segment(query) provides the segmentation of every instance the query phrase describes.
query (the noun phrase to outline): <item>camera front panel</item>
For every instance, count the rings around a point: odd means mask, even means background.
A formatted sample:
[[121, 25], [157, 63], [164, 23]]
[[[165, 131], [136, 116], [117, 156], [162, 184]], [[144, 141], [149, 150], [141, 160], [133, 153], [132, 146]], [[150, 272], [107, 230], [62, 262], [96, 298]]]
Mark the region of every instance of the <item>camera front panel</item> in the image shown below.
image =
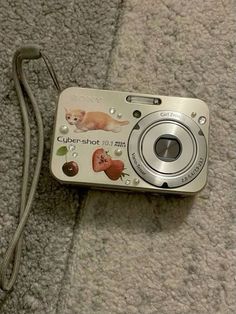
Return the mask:
[[59, 98], [55, 120], [51, 157], [51, 172], [61, 183], [79, 184], [92, 187], [114, 189], [121, 189], [141, 191], [193, 194], [202, 189], [206, 183], [207, 177], [207, 166], [209, 115], [207, 106], [203, 101], [196, 99], [152, 95], [71, 87], [63, 91]]

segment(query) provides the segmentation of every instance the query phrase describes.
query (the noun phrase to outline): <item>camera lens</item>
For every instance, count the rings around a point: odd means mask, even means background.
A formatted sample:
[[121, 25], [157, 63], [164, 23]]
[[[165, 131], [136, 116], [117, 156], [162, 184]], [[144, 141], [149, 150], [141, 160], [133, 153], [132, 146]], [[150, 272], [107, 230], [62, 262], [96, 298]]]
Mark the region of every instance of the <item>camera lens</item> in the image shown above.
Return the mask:
[[145, 181], [155, 186], [165, 188], [173, 188], [182, 186], [195, 179], [204, 167], [207, 155], [207, 143], [204, 134], [197, 123], [191, 118], [179, 112], [169, 111], [164, 111], [160, 110], [147, 115], [138, 121], [131, 131], [128, 143], [128, 153], [129, 159], [136, 173]]
[[179, 141], [175, 136], [166, 134], [168, 135], [164, 135], [158, 138], [154, 145], [154, 150], [158, 158], [164, 161], [169, 162], [174, 161], [180, 156], [181, 150], [181, 145]]

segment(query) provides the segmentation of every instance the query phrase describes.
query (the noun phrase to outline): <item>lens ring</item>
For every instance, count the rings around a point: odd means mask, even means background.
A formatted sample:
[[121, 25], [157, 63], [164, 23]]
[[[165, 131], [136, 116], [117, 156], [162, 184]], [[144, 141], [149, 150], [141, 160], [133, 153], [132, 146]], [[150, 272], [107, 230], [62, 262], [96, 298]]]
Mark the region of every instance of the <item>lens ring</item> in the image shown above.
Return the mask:
[[[207, 155], [207, 146], [205, 137], [203, 136], [200, 128], [194, 120], [182, 113], [170, 111], [158, 111], [147, 115], [138, 122], [138, 127], [137, 127], [131, 131], [128, 142], [128, 155], [132, 166], [136, 173], [146, 181], [154, 186], [161, 187], [165, 181], [171, 189], [182, 186], [193, 180], [201, 171], [205, 163]], [[186, 156], [186, 162], [185, 167], [180, 167], [178, 172], [170, 171], [168, 174], [165, 170], [164, 172], [159, 168], [154, 169], [150, 164], [150, 162], [147, 162], [143, 156], [144, 142], [145, 134], [156, 125], [165, 123], [174, 124], [182, 128], [183, 134], [186, 132], [185, 136], [191, 144], [192, 148], [191, 158], [187, 160]], [[180, 156], [176, 161], [170, 162], [159, 161], [164, 164], [173, 165], [181, 159], [184, 152], [187, 157], [187, 149], [185, 143], [180, 139], [183, 150]], [[146, 144], [145, 150], [150, 150], [150, 145]]]
[[[143, 163], [146, 167], [151, 169], [163, 175], [179, 175], [185, 171], [190, 167], [193, 162], [196, 155], [196, 143], [193, 136], [188, 129], [178, 122], [174, 121], [158, 121], [147, 128], [142, 134], [139, 141], [138, 146], [138, 152], [141, 158]], [[156, 139], [164, 135], [165, 137], [165, 134], [169, 134], [169, 136], [177, 137], [180, 141], [185, 144], [182, 148], [181, 154], [178, 159], [168, 162], [157, 157], [155, 150], [149, 149], [156, 143]]]

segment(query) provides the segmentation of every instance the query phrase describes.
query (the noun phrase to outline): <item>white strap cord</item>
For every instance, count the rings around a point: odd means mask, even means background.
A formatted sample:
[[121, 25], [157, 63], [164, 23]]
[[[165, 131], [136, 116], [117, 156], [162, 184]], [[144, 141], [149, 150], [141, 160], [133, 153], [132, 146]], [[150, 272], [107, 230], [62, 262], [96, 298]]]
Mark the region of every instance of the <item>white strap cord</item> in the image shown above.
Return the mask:
[[[39, 178], [43, 156], [44, 142], [44, 129], [41, 114], [35, 99], [25, 77], [22, 67], [23, 60], [28, 59], [38, 59], [42, 57], [45, 62], [51, 76], [59, 93], [61, 90], [55, 73], [48, 58], [41, 51], [40, 47], [32, 45], [34, 46], [24, 46], [16, 51], [13, 58], [13, 77], [22, 115], [24, 130], [24, 163], [21, 195], [19, 221], [18, 226], [6, 252], [0, 267], [0, 288], [3, 290], [8, 291], [12, 289], [17, 277], [19, 270], [22, 247], [22, 234], [25, 226], [31, 209]], [[24, 98], [22, 87], [23, 87], [28, 97], [33, 109], [35, 115], [38, 132], [38, 148], [36, 164], [31, 184], [28, 192], [29, 173], [31, 144], [31, 135], [28, 110]], [[11, 262], [13, 263], [11, 275], [7, 275]]]

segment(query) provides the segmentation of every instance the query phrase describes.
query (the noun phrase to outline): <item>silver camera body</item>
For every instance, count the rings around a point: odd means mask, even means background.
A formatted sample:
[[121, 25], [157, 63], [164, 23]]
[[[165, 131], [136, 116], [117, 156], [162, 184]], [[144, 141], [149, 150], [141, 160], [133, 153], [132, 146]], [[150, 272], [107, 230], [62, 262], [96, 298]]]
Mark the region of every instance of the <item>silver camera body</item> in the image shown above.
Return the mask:
[[174, 97], [82, 88], [72, 87], [64, 90], [59, 97], [55, 121], [51, 157], [51, 172], [61, 183], [76, 184], [97, 188], [149, 192], [159, 192], [183, 194], [193, 194], [201, 190], [207, 181], [208, 145], [209, 121], [209, 111], [206, 103], [198, 99]]

